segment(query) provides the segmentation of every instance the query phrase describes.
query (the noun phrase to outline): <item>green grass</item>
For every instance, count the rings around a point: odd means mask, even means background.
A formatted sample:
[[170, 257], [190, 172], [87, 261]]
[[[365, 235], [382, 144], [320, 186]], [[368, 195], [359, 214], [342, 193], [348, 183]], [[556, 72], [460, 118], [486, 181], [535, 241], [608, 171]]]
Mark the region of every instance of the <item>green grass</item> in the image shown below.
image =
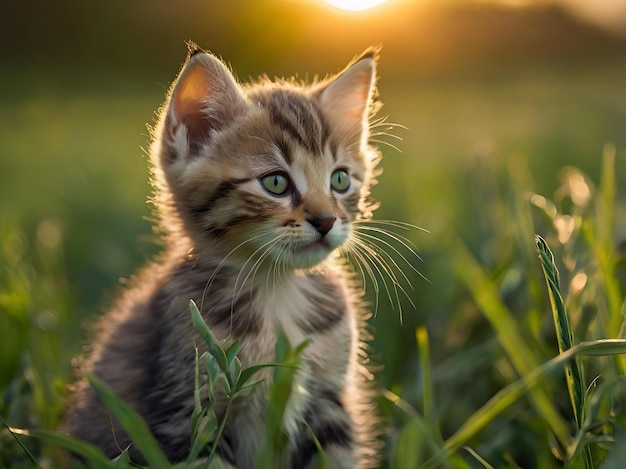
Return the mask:
[[[620, 101], [626, 68], [605, 64], [592, 70], [572, 67], [564, 80], [560, 70], [547, 68], [531, 72], [411, 83], [392, 90], [393, 77], [385, 77], [380, 89], [392, 121], [406, 125], [410, 130], [397, 132], [405, 141], [393, 142], [403, 153], [385, 147], [384, 172], [374, 195], [384, 203], [376, 218], [411, 222], [432, 232], [401, 232], [419, 247], [424, 262], [416, 266], [430, 282], [408, 270], [409, 296], [416, 309], [402, 298], [403, 322], [384, 294], [379, 297], [372, 348], [382, 392], [379, 405], [391, 424], [384, 467], [512, 467], [537, 468], [568, 467], [620, 467], [626, 442], [623, 343], [604, 340], [624, 337], [626, 258], [619, 236], [626, 220], [624, 155], [626, 114]], [[30, 429], [32, 437], [0, 429], [0, 468], [53, 467], [54, 448], [75, 444], [50, 432], [58, 422], [67, 383], [71, 380], [71, 361], [86, 341], [86, 328], [94, 314], [105, 310], [120, 281], [157, 250], [147, 220], [147, 162], [140, 149], [148, 144], [145, 127], [162, 98], [165, 88], [138, 80], [104, 85], [90, 76], [84, 85], [69, 88], [54, 80], [42, 88], [17, 87], [18, 92], [0, 107], [0, 388], [0, 415], [11, 429]], [[196, 417], [197, 439], [212, 433], [210, 411], [200, 408]], [[84, 448], [103, 468], [110, 465], [88, 448]], [[535, 233], [545, 240], [536, 244]]]

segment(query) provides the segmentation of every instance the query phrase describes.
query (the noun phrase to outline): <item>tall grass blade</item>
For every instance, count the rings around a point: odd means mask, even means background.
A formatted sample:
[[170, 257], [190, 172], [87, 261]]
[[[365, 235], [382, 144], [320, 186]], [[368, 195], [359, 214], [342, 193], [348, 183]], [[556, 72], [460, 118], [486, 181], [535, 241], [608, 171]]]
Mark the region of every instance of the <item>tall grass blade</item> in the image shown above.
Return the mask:
[[277, 339], [274, 361], [285, 365], [275, 367], [273, 381], [269, 390], [269, 398], [266, 422], [265, 439], [257, 460], [259, 467], [280, 467], [283, 453], [285, 448], [288, 443], [286, 434], [282, 425], [289, 401], [293, 394], [296, 374], [301, 362], [301, 355], [305, 348], [313, 341], [309, 338], [292, 349], [288, 339], [284, 332], [280, 330]]
[[[555, 263], [553, 254], [544, 239], [536, 235], [536, 248], [538, 253], [548, 290], [557, 340], [560, 353], [567, 351], [573, 346], [573, 337], [563, 299], [561, 295], [559, 273]], [[564, 364], [567, 387], [576, 423], [579, 429], [583, 429], [583, 415], [585, 399], [586, 386], [584, 382], [583, 374], [577, 359], [573, 359]], [[585, 467], [589, 468], [593, 466], [589, 447], [584, 448]]]
[[402, 428], [399, 434], [392, 454], [392, 458], [395, 462], [393, 467], [420, 467], [418, 466], [412, 466], [405, 462], [416, 460], [422, 462], [429, 455], [436, 454], [440, 452], [443, 445], [443, 441], [434, 441], [441, 440], [441, 436], [435, 437], [424, 418], [407, 402], [399, 396], [388, 390], [383, 390], [383, 397], [393, 404], [403, 415], [409, 419]]
[[187, 458], [185, 467], [192, 467], [192, 465], [200, 453], [210, 442], [218, 428], [218, 424], [215, 412], [215, 396], [213, 390], [213, 382], [209, 381], [208, 386], [208, 396], [205, 407], [203, 407], [200, 392], [201, 388], [200, 381], [200, 359], [197, 347], [195, 349], [195, 372], [194, 395], [194, 409], [192, 415], [192, 445], [189, 454]]
[[462, 448], [466, 451], [475, 459], [486, 469], [494, 469], [484, 458], [479, 455], [476, 451], [469, 447], [464, 447]]
[[548, 376], [556, 371], [562, 370], [564, 364], [578, 356], [597, 356], [620, 355], [626, 354], [626, 339], [606, 339], [579, 343], [533, 370], [520, 379], [510, 384], [501, 390], [495, 395], [482, 407], [468, 418], [465, 423], [459, 430], [446, 440], [441, 452], [433, 457], [424, 465], [424, 469], [439, 467], [442, 461], [457, 451], [501, 413], [521, 398]]
[[190, 300], [190, 310], [193, 323], [196, 328], [199, 332], [206, 343], [210, 352], [216, 359], [221, 370], [227, 373], [229, 366], [227, 354], [221, 346], [219, 346], [219, 342], [210, 329], [202, 317], [200, 312], [196, 304], [193, 300]]
[[[626, 385], [626, 376], [623, 375], [615, 379], [611, 379], [603, 383], [594, 390], [593, 393], [589, 393], [585, 403], [585, 409], [583, 427], [578, 433], [572, 445], [571, 453], [571, 459], [575, 458], [582, 448], [585, 448], [596, 439], [601, 438], [612, 438], [612, 436], [606, 435], [596, 435], [594, 431], [589, 431], [600, 425], [607, 423], [607, 418], [601, 415], [601, 411], [607, 401], [611, 402], [614, 398], [615, 388]], [[617, 425], [615, 429], [616, 434], [624, 427]], [[608, 421], [612, 421], [615, 418], [610, 414]], [[612, 415], [614, 411], [609, 411]], [[620, 444], [616, 442], [614, 446]], [[606, 468], [603, 464], [602, 469]]]
[[13, 429], [14, 432], [49, 442], [58, 448], [62, 448], [76, 455], [80, 456], [89, 462], [89, 468], [98, 469], [109, 469], [117, 466], [108, 458], [104, 455], [100, 449], [95, 446], [81, 440], [56, 432], [35, 429], [27, 431], [17, 431]]
[[425, 327], [418, 327], [416, 330], [416, 339], [419, 352], [422, 375], [423, 389], [423, 399], [424, 419], [431, 433], [439, 445], [443, 444], [441, 433], [436, 416], [436, 407], [434, 397], [430, 361], [430, 351], [428, 333]]
[[[559, 350], [562, 354], [573, 346], [573, 337], [560, 289], [559, 273], [554, 261], [554, 256], [544, 239], [536, 235], [536, 247], [547, 284]], [[565, 364], [566, 380], [575, 419], [580, 429], [582, 425], [582, 417], [585, 392], [586, 388], [580, 367], [576, 359]]]
[[305, 422], [305, 425], [308, 429], [318, 453], [310, 465], [310, 469], [332, 469], [325, 453], [323, 447], [321, 443], [308, 423]]
[[98, 397], [112, 415], [122, 426], [131, 438], [135, 445], [141, 452], [152, 469], [166, 469], [170, 468], [169, 462], [151, 433], [145, 421], [126, 403], [116, 395], [110, 387], [94, 375], [89, 375], [88, 378], [90, 383]]
[[[614, 272], [614, 237], [615, 201], [616, 196], [615, 171], [616, 147], [608, 143], [603, 150], [603, 160], [600, 184], [601, 210], [598, 219], [598, 238], [595, 244], [596, 253], [599, 265], [603, 275], [603, 281], [608, 305], [609, 317], [608, 333], [614, 337], [619, 333], [623, 318], [620, 313], [623, 300], [620, 293], [620, 287]], [[626, 367], [626, 361], [622, 361], [622, 367]]]
[[[496, 287], [469, 251], [461, 242], [457, 241], [452, 246], [453, 252], [451, 256], [454, 268], [458, 276], [466, 285], [481, 311], [496, 332], [498, 341], [506, 353], [518, 374], [522, 378], [540, 366], [540, 361], [534, 347], [528, 343], [520, 331], [524, 326], [517, 321], [502, 301]], [[569, 427], [556, 408], [552, 399], [542, 387], [531, 387], [529, 391], [529, 397], [535, 408], [555, 435], [562, 447], [567, 447], [570, 433]]]
[[28, 449], [23, 443], [17, 435], [20, 431], [15, 431], [8, 425], [4, 419], [0, 415], [0, 420], [27, 456], [29, 460], [30, 460], [34, 467], [41, 469], [41, 466], [36, 459]]
[[423, 437], [429, 434], [429, 430], [426, 423], [422, 419], [413, 418], [406, 423], [401, 430], [398, 435], [394, 451], [392, 455], [393, 467], [402, 468], [417, 468], [424, 459], [426, 448], [425, 448], [427, 440]]

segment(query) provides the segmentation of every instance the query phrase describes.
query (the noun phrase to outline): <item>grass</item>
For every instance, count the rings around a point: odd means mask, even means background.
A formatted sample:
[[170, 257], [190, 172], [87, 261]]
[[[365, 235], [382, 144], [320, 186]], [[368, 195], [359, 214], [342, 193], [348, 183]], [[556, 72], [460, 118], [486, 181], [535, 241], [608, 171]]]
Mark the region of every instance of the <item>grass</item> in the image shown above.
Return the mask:
[[[403, 324], [384, 294], [379, 299], [372, 348], [382, 392], [379, 405], [391, 424], [383, 467], [492, 467], [557, 468], [620, 467], [626, 445], [624, 376], [623, 331], [626, 261], [615, 234], [626, 218], [624, 158], [626, 142], [622, 141], [623, 111], [612, 97], [619, 96], [625, 69], [608, 66], [593, 70], [572, 70], [564, 83], [551, 68], [525, 75], [491, 77], [485, 84], [466, 78], [439, 83], [425, 82], [398, 90], [380, 89], [392, 120], [409, 126], [398, 145], [404, 154], [385, 148], [384, 173], [374, 195], [384, 203], [377, 217], [421, 225], [433, 233], [403, 232], [420, 248], [424, 263], [417, 266], [431, 283], [408, 271], [414, 308], [403, 302]], [[71, 360], [79, 351], [92, 315], [105, 308], [119, 281], [155, 251], [144, 202], [148, 191], [146, 164], [140, 149], [147, 141], [144, 125], [163, 97], [164, 88], [135, 81], [118, 86], [111, 82], [94, 92], [88, 89], [35, 89], [15, 96], [0, 109], [0, 198], [5, 201], [0, 208], [0, 415], [6, 423], [0, 431], [0, 468], [54, 467], [54, 448], [75, 444], [51, 432], [59, 420], [66, 384], [71, 380]], [[203, 442], [218, 429], [208, 409], [200, 407], [196, 415], [196, 438]], [[82, 447], [98, 467], [112, 466], [91, 449]], [[151, 454], [150, 443], [137, 444]], [[28, 429], [30, 436], [9, 429]], [[136, 439], [150, 440], [141, 430]], [[225, 370], [217, 362], [216, 375]], [[128, 464], [122, 457], [116, 468]]]

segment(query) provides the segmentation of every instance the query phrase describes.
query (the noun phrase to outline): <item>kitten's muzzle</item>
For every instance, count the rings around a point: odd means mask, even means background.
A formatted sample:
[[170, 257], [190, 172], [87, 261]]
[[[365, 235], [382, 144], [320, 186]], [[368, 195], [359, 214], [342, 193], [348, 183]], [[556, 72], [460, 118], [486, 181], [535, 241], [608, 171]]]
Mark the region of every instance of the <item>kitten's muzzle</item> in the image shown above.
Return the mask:
[[336, 216], [323, 216], [319, 217], [315, 217], [307, 220], [322, 236], [325, 236], [332, 228], [336, 219]]

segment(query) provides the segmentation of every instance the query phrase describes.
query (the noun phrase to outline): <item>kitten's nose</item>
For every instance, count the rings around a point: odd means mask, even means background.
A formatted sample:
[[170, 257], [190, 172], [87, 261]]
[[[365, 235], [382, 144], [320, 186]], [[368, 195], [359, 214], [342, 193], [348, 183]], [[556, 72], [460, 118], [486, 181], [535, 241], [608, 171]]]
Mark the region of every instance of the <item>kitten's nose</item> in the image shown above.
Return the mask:
[[324, 237], [331, 229], [336, 219], [336, 216], [321, 216], [313, 218], [306, 220]]

